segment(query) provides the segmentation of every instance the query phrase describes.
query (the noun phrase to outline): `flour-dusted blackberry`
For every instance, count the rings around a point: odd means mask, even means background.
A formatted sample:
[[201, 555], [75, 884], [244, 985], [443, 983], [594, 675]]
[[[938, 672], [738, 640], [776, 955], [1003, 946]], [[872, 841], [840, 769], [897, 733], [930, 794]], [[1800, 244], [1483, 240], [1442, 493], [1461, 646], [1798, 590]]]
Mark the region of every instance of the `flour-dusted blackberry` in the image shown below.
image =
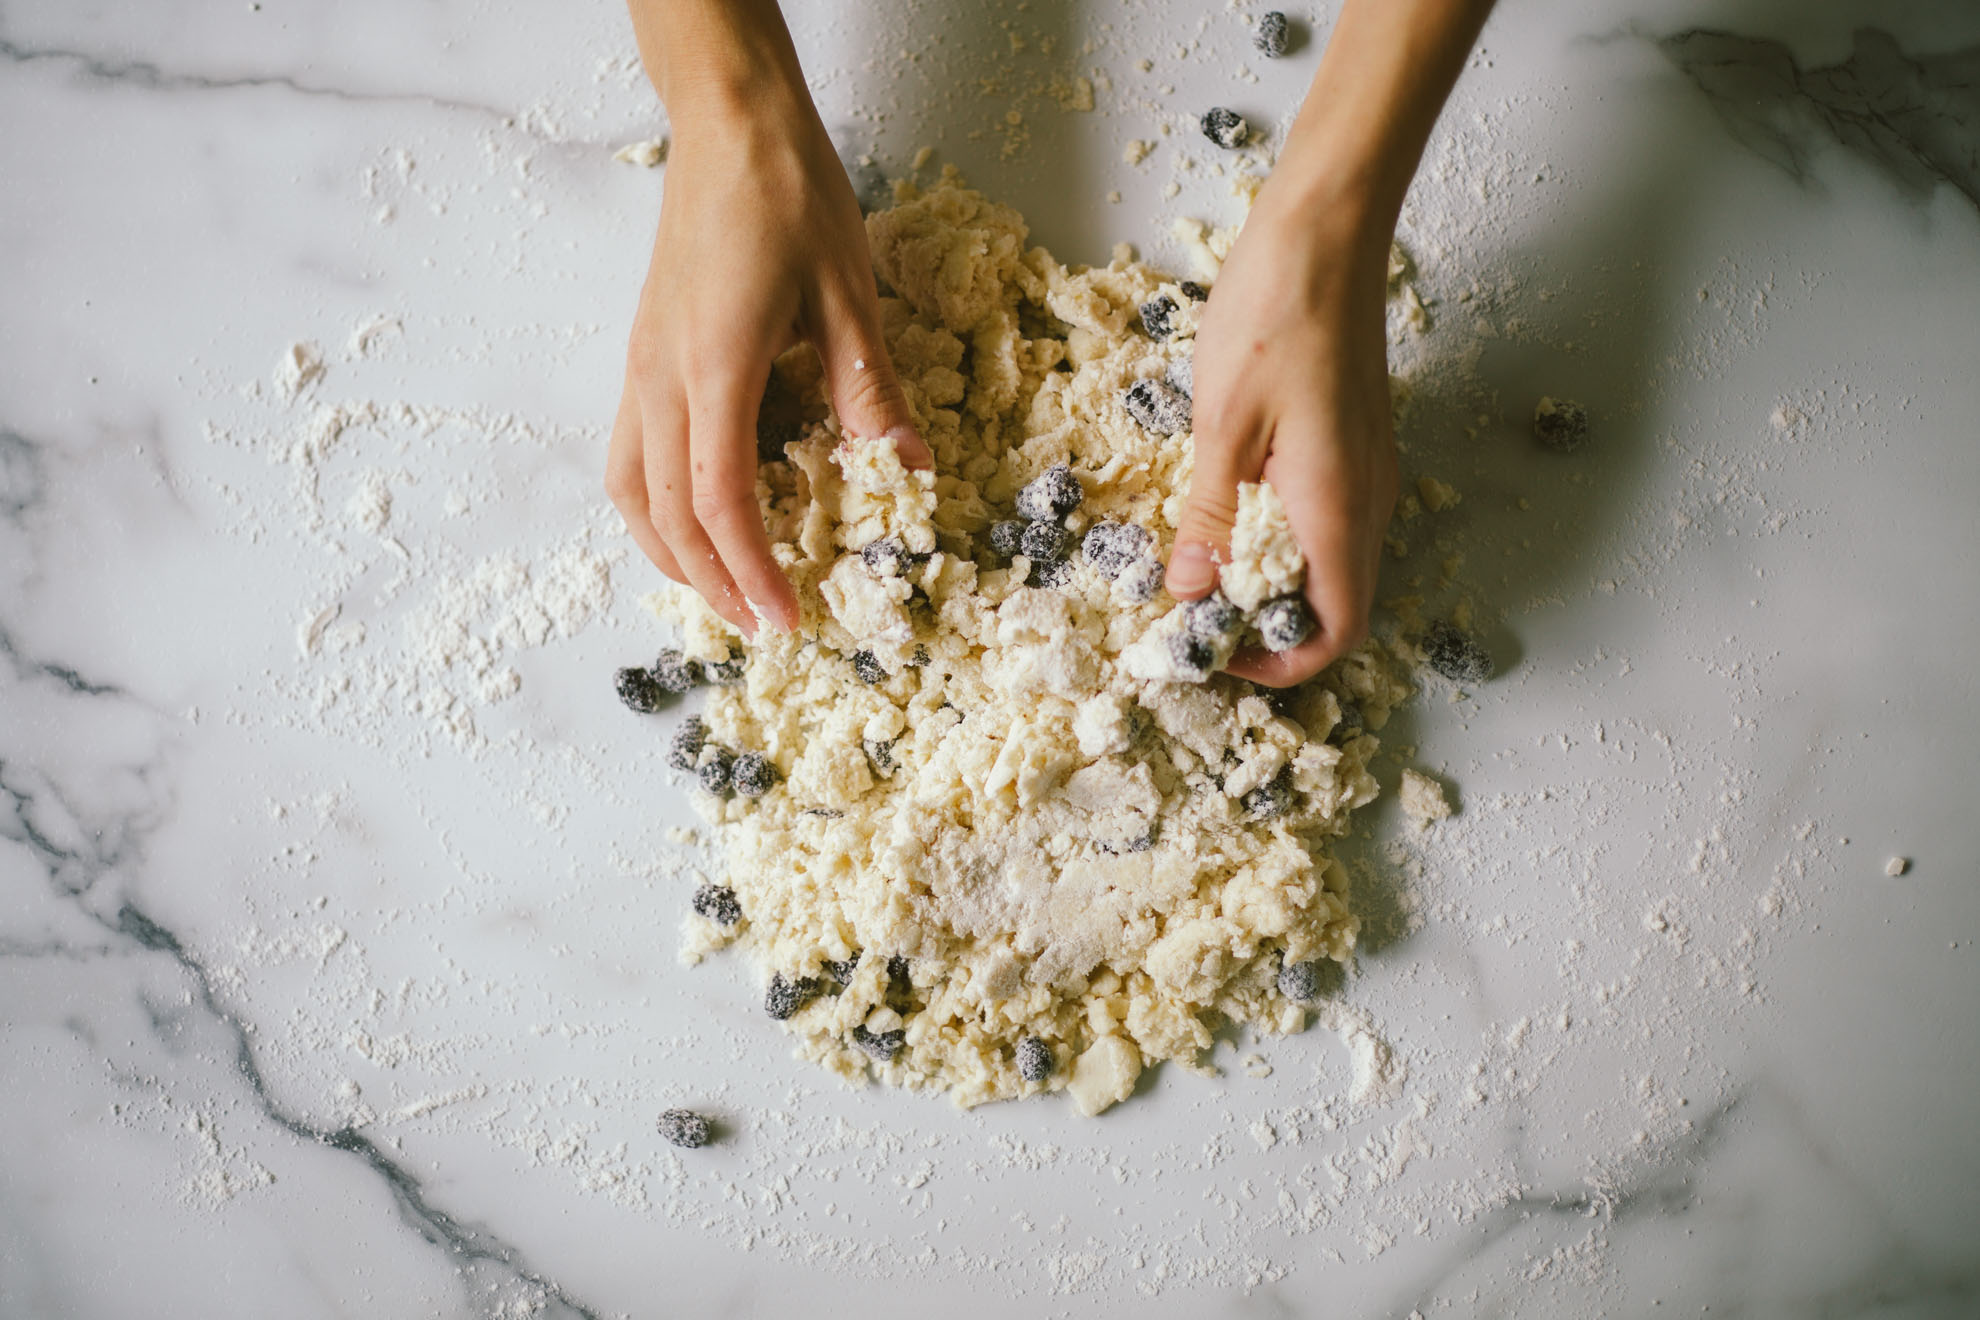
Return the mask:
[[1215, 660], [1215, 650], [1211, 643], [1184, 631], [1172, 635], [1168, 642], [1171, 658], [1177, 669], [1195, 681], [1200, 681], [1208, 675]]
[[1494, 667], [1490, 654], [1483, 646], [1448, 622], [1440, 620], [1431, 624], [1424, 634], [1421, 645], [1427, 664], [1436, 672], [1453, 682], [1476, 683], [1489, 679]]
[[1104, 521], [1096, 524], [1087, 531], [1081, 543], [1082, 555], [1103, 577], [1111, 581], [1117, 578], [1123, 570], [1146, 553], [1153, 544], [1153, 535], [1145, 528], [1132, 524]]
[[863, 749], [870, 764], [874, 771], [884, 776], [891, 774], [895, 766], [893, 751], [894, 744], [892, 740], [865, 739], [863, 743]]
[[1080, 506], [1084, 495], [1083, 489], [1068, 465], [1058, 464], [1048, 469], [1021, 488], [1016, 499], [1016, 509], [1021, 516], [1034, 522], [1061, 520]]
[[1586, 410], [1579, 404], [1570, 400], [1542, 397], [1536, 407], [1533, 422], [1533, 434], [1542, 445], [1557, 452], [1571, 452], [1580, 448], [1589, 435], [1589, 419]]
[[1321, 964], [1316, 960], [1284, 963], [1277, 975], [1276, 984], [1280, 993], [1287, 998], [1302, 1003], [1311, 1002], [1319, 997], [1322, 979]]
[[1056, 564], [1065, 560], [1070, 552], [1071, 538], [1064, 528], [1051, 521], [1034, 521], [1027, 525], [1021, 539], [1021, 551], [1035, 566]]
[[696, 913], [723, 926], [735, 926], [743, 916], [739, 900], [733, 889], [710, 882], [699, 886], [692, 897], [692, 907]]
[[1026, 525], [1023, 520], [1013, 519], [994, 522], [989, 529], [987, 539], [992, 552], [1006, 560], [1020, 553], [1020, 543]]
[[1268, 58], [1281, 58], [1286, 54], [1289, 44], [1289, 25], [1286, 15], [1279, 11], [1269, 11], [1260, 18], [1254, 41], [1256, 48]]
[[849, 984], [861, 960], [861, 953], [856, 951], [844, 960], [826, 960], [821, 963], [821, 967], [834, 982], [841, 986]]
[[861, 557], [867, 569], [877, 578], [897, 577], [905, 574], [911, 563], [911, 558], [905, 544], [897, 537], [878, 538], [866, 544], [860, 551]]
[[1054, 1053], [1049, 1043], [1039, 1036], [1025, 1036], [1019, 1041], [1014, 1050], [1015, 1062], [1020, 1076], [1026, 1081], [1035, 1083], [1044, 1081], [1052, 1074], [1055, 1064]]
[[698, 665], [686, 658], [681, 651], [669, 647], [660, 651], [649, 670], [654, 681], [668, 693], [678, 695], [686, 692], [696, 685], [699, 678]]
[[652, 713], [658, 709], [667, 695], [667, 691], [657, 683], [647, 669], [638, 667], [624, 667], [615, 672], [615, 687], [618, 697], [627, 708], [641, 714]]
[[657, 1124], [659, 1135], [672, 1145], [686, 1149], [695, 1149], [707, 1145], [712, 1135], [710, 1122], [704, 1116], [684, 1108], [671, 1108], [660, 1113]]
[[1168, 382], [1152, 379], [1144, 379], [1134, 383], [1123, 395], [1123, 404], [1132, 419], [1147, 430], [1158, 435], [1172, 435], [1188, 429], [1192, 419], [1191, 398]]
[[1250, 137], [1250, 125], [1242, 116], [1225, 107], [1214, 107], [1202, 115], [1200, 124], [1203, 134], [1216, 145], [1229, 149], [1241, 148]]
[[1264, 603], [1257, 612], [1253, 621], [1263, 644], [1269, 651], [1282, 652], [1296, 648], [1311, 636], [1316, 626], [1316, 620], [1304, 597], [1294, 594], [1275, 598]]
[[1115, 580], [1114, 592], [1117, 599], [1128, 604], [1139, 604], [1152, 600], [1161, 589], [1165, 574], [1164, 566], [1151, 555], [1140, 558], [1126, 566]]
[[696, 667], [698, 678], [703, 685], [726, 686], [742, 682], [746, 674], [747, 657], [733, 653], [722, 661], [700, 661]]
[[694, 773], [706, 740], [706, 726], [700, 716], [689, 716], [676, 730], [671, 738], [667, 755], [667, 763], [671, 768], [684, 772]]
[[1247, 816], [1256, 821], [1270, 821], [1284, 815], [1292, 807], [1295, 796], [1290, 774], [1282, 768], [1271, 781], [1245, 793], [1241, 800]]
[[787, 978], [781, 973], [775, 973], [766, 990], [764, 1005], [766, 1013], [774, 1020], [787, 1020], [808, 1005], [818, 995], [819, 985], [813, 978]]
[[862, 649], [855, 652], [851, 658], [852, 665], [859, 680], [869, 686], [879, 684], [888, 678], [887, 672], [873, 652], [869, 650]]
[[1183, 295], [1192, 301], [1200, 302], [1206, 300], [1210, 294], [1206, 286], [1195, 281], [1184, 280], [1180, 282], [1177, 287]]
[[854, 1044], [865, 1054], [877, 1062], [891, 1062], [905, 1046], [905, 1030], [893, 1030], [881, 1032], [872, 1032], [863, 1025], [854, 1026], [851, 1036]]
[[704, 747], [696, 769], [697, 780], [704, 791], [717, 796], [726, 795], [730, 789], [734, 755], [727, 749], [713, 744]]
[[743, 797], [753, 799], [763, 796], [774, 784], [776, 773], [775, 768], [764, 754], [750, 750], [735, 758], [731, 773], [731, 783], [735, 792]]
[[1242, 610], [1219, 590], [1213, 590], [1209, 595], [1188, 603], [1184, 608], [1184, 624], [1192, 635], [1214, 643], [1230, 638], [1243, 626]]
[[1140, 305], [1138, 311], [1140, 320], [1145, 333], [1152, 339], [1159, 341], [1168, 340], [1174, 332], [1173, 318], [1178, 309], [1177, 301], [1166, 295], [1160, 295]]

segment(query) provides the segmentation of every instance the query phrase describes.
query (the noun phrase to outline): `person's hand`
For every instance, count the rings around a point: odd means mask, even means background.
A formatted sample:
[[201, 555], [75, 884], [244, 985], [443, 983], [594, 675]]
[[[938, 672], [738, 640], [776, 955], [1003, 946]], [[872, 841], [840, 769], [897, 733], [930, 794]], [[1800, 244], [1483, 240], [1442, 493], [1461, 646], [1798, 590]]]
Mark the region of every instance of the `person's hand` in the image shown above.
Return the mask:
[[753, 638], [759, 618], [786, 632], [798, 621], [795, 594], [773, 559], [756, 493], [758, 409], [773, 358], [801, 339], [811, 341], [822, 359], [828, 393], [844, 429], [857, 435], [891, 435], [908, 467], [932, 465], [886, 352], [862, 216], [842, 166], [801, 84], [753, 89], [746, 104], [670, 105], [675, 129], [653, 257], [632, 328], [624, 387], [607, 459], [606, 490], [642, 551], [663, 573], [697, 590], [720, 615]]
[[1216, 584], [1216, 565], [1227, 561], [1239, 483], [1267, 479], [1278, 494], [1307, 563], [1304, 592], [1319, 624], [1307, 642], [1282, 653], [1247, 647], [1232, 658], [1227, 671], [1263, 684], [1285, 687], [1313, 675], [1365, 638], [1384, 536], [1399, 490], [1386, 362], [1385, 304], [1389, 234], [1374, 225], [1336, 224], [1290, 205], [1281, 211], [1268, 184], [1216, 281], [1198, 329], [1193, 370], [1194, 471], [1186, 510], [1167, 569], [1167, 588], [1177, 599], [1200, 599]]

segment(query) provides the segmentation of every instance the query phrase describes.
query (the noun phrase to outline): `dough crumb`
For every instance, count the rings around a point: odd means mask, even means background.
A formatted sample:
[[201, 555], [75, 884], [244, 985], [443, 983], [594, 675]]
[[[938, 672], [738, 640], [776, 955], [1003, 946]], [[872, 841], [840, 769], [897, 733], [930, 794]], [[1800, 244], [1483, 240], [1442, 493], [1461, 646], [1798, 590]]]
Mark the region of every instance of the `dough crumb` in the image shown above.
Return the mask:
[[1403, 770], [1399, 797], [1403, 811], [1419, 828], [1426, 827], [1430, 822], [1447, 818], [1454, 814], [1454, 809], [1439, 782], [1415, 770]]
[[1898, 877], [1907, 873], [1910, 867], [1910, 859], [1900, 856], [1893, 856], [1886, 863], [1884, 869], [1885, 876]]
[[618, 162], [650, 168], [658, 166], [665, 161], [667, 153], [667, 141], [657, 138], [629, 143], [615, 150], [611, 159]]

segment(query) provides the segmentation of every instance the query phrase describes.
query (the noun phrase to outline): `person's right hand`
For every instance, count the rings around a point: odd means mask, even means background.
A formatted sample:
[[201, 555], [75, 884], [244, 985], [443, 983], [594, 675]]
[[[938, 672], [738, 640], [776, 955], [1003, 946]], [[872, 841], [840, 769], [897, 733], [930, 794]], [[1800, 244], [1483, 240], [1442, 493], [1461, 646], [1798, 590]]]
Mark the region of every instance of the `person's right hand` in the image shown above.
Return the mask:
[[756, 495], [756, 418], [773, 359], [799, 340], [810, 341], [822, 358], [827, 390], [844, 430], [861, 436], [890, 435], [910, 468], [932, 466], [886, 352], [863, 220], [844, 170], [802, 86], [764, 90], [746, 105], [672, 106], [675, 129], [653, 257], [632, 327], [624, 387], [608, 455], [605, 488], [641, 549], [663, 573], [697, 590], [719, 614], [753, 639], [759, 619], [785, 632], [797, 622], [796, 595], [774, 561]]

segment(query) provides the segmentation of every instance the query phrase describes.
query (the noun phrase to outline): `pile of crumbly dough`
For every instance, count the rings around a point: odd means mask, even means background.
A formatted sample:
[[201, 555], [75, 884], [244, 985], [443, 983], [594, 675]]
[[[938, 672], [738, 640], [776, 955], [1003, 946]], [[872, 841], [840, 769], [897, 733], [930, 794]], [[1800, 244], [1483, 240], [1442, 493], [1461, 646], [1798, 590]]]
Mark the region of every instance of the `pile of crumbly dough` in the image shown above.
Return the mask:
[[[1137, 420], [1125, 397], [1138, 381], [1187, 381], [1198, 296], [1118, 251], [1105, 268], [1067, 269], [1027, 241], [1023, 219], [947, 176], [927, 193], [901, 184], [894, 207], [867, 219], [889, 347], [937, 470], [907, 471], [888, 442], [844, 434], [825, 403], [817, 358], [800, 348], [778, 362], [776, 387], [794, 392], [807, 419], [758, 477], [775, 555], [802, 603], [798, 630], [748, 646], [741, 682], [712, 689], [703, 715], [709, 746], [767, 757], [775, 780], [762, 796], [696, 794], [719, 831], [729, 901], [687, 918], [685, 957], [739, 943], [760, 966], [772, 1003], [807, 1055], [846, 1077], [946, 1088], [962, 1105], [1068, 1088], [1081, 1112], [1096, 1113], [1128, 1095], [1146, 1064], [1173, 1058], [1194, 1067], [1221, 1018], [1280, 1033], [1300, 1029], [1306, 1013], [1282, 967], [1348, 956], [1358, 931], [1329, 842], [1379, 790], [1367, 767], [1390, 707], [1410, 693], [1397, 658], [1373, 641], [1303, 686], [1279, 694], [1221, 674], [1194, 682], [1133, 659], [1182, 626], [1182, 607], [1135, 572], [1109, 577], [1079, 552], [1081, 534], [1103, 519], [1146, 529], [1149, 557], [1166, 558], [1190, 482], [1192, 445], [1186, 428], [1162, 435]], [[1297, 587], [1304, 567], [1270, 488], [1247, 487], [1223, 590], [1245, 606]], [[1074, 549], [1065, 567], [1049, 574], [989, 548], [991, 525], [1012, 518], [1021, 487], [1067, 464], [1083, 497], [1064, 522]], [[741, 637], [690, 592], [674, 588], [653, 601], [691, 659], [718, 663], [745, 649]], [[1165, 297], [1176, 306], [1149, 331], [1139, 309]], [[892, 537], [906, 553], [861, 554]]]

